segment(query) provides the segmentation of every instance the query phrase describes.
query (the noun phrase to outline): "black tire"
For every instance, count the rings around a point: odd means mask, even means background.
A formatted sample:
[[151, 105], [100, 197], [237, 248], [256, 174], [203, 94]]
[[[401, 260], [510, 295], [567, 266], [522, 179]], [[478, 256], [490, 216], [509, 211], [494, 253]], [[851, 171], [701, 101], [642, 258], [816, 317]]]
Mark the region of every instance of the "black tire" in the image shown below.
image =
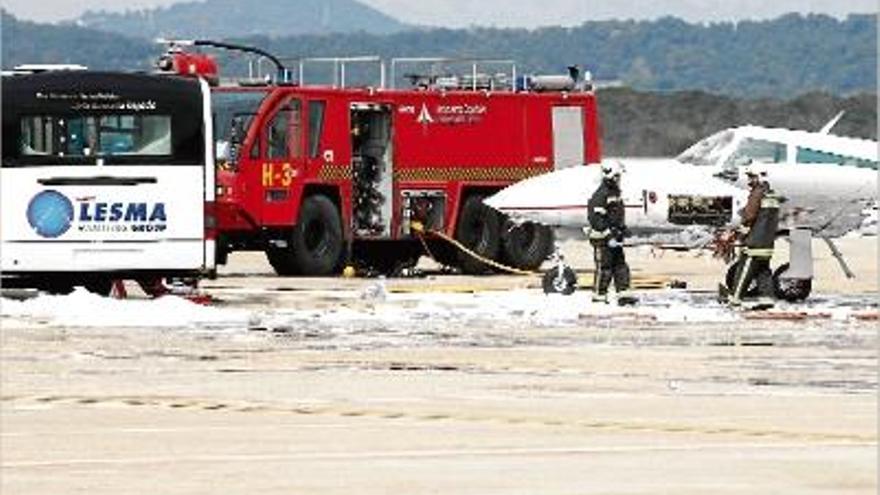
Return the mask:
[[[726, 274], [725, 280], [727, 288], [732, 296], [736, 289], [736, 273], [739, 266], [744, 260], [743, 259], [739, 259], [728, 267]], [[746, 289], [742, 292], [741, 297], [743, 298], [753, 298], [758, 296], [758, 289], [757, 282], [754, 278]]]
[[458, 249], [445, 240], [427, 240], [426, 242], [432, 258], [438, 263], [446, 267], [457, 269], [459, 268]]
[[36, 288], [39, 290], [51, 295], [69, 295], [74, 291], [75, 285], [72, 281], [66, 280], [51, 280], [47, 282], [39, 284]]
[[101, 296], [106, 297], [111, 294], [113, 286], [113, 280], [106, 278], [97, 278], [88, 280], [83, 283], [84, 288], [90, 292]]
[[353, 248], [353, 256], [357, 266], [373, 275], [383, 275], [387, 277], [399, 277], [403, 270], [415, 266], [423, 252], [421, 244], [417, 242], [401, 241], [355, 241]]
[[539, 268], [552, 252], [554, 239], [553, 231], [549, 227], [531, 222], [516, 225], [507, 220], [502, 231], [502, 255], [505, 263], [522, 270], [535, 270]]
[[570, 267], [565, 266], [562, 271], [561, 278], [559, 275], [559, 267], [555, 266], [544, 273], [542, 280], [542, 287], [545, 294], [550, 294], [557, 293], [565, 295], [570, 295], [575, 292], [577, 285], [577, 278], [575, 273]]
[[806, 300], [810, 295], [812, 288], [812, 279], [795, 279], [782, 277], [790, 266], [789, 262], [779, 266], [773, 273], [773, 281], [776, 298], [782, 300], [789, 302], [800, 302]]
[[290, 252], [290, 248], [281, 248], [269, 247], [265, 250], [266, 258], [278, 276], [293, 276], [298, 274], [296, 267], [293, 261], [293, 257]]
[[[499, 254], [501, 241], [500, 239], [501, 221], [499, 214], [494, 210], [483, 204], [484, 197], [480, 195], [471, 195], [466, 199], [461, 208], [456, 229], [455, 238], [471, 250], [485, 258], [496, 260]], [[460, 251], [458, 255], [458, 265], [463, 273], [474, 275], [485, 274], [491, 270], [490, 266], [476, 259], [467, 253]]]
[[338, 208], [330, 199], [322, 195], [314, 195], [306, 198], [301, 206], [297, 223], [289, 235], [287, 248], [270, 248], [266, 250], [268, 260], [279, 275], [326, 276], [338, 273], [344, 250], [344, 241], [342, 224]]

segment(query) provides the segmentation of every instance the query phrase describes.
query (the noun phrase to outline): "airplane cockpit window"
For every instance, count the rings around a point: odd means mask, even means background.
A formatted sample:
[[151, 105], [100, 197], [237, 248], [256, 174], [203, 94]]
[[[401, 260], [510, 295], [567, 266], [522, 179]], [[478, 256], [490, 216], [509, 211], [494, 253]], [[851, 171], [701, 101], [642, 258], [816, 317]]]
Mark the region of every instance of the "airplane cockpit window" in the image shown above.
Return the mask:
[[681, 162], [697, 166], [709, 166], [716, 165], [722, 152], [734, 139], [734, 132], [731, 130], [724, 130], [706, 138], [693, 145], [678, 156], [677, 160]]
[[781, 143], [751, 138], [744, 138], [737, 147], [736, 151], [730, 156], [725, 164], [728, 167], [732, 166], [745, 165], [753, 162], [762, 163], [785, 163], [787, 160], [787, 154], [786, 145]]
[[855, 157], [840, 155], [828, 152], [821, 151], [800, 147], [797, 150], [797, 163], [812, 164], [833, 164], [851, 166], [876, 170], [878, 169], [878, 162], [873, 160], [861, 159]]

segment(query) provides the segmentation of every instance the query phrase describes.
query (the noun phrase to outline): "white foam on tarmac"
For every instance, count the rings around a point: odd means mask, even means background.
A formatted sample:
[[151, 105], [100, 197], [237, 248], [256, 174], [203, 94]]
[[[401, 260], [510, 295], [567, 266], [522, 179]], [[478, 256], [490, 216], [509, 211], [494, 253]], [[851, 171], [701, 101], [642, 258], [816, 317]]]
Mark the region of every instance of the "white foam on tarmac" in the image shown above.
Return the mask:
[[688, 302], [688, 295], [671, 291], [663, 297], [652, 296], [649, 306], [626, 307], [592, 302], [587, 292], [571, 296], [547, 295], [535, 290], [492, 291], [475, 294], [426, 293], [414, 294], [384, 294], [375, 298], [376, 291], [371, 289], [367, 293], [371, 302], [367, 307], [338, 308], [331, 311], [299, 310], [279, 311], [265, 317], [274, 324], [290, 324], [297, 321], [318, 321], [325, 326], [347, 326], [358, 323], [381, 324], [390, 327], [402, 325], [411, 326], [426, 322], [441, 322], [463, 325], [473, 322], [541, 327], [582, 326], [585, 320], [620, 318], [642, 318], [660, 322], [679, 323], [716, 323], [737, 321], [737, 314], [719, 305], [696, 307]]
[[[513, 327], [528, 328], [578, 327], [594, 322], [624, 319], [667, 324], [704, 324], [737, 322], [742, 320], [742, 314], [714, 301], [714, 297], [677, 290], [650, 291], [638, 294], [641, 300], [637, 306], [627, 307], [591, 302], [589, 292], [580, 292], [570, 296], [546, 295], [538, 290], [516, 290], [469, 293], [428, 292], [399, 294], [389, 293], [380, 283], [372, 282], [361, 291], [343, 291], [332, 293], [338, 303], [333, 307], [286, 309], [281, 308], [247, 309], [199, 305], [179, 297], [168, 296], [153, 300], [123, 300], [101, 297], [80, 289], [67, 296], [44, 295], [24, 301], [4, 299], [0, 303], [0, 313], [6, 321], [16, 320], [60, 327], [217, 329], [244, 330], [249, 328], [315, 330], [331, 330], [333, 334], [375, 330], [406, 333], [423, 328], [486, 326], [501, 329]], [[864, 306], [864, 302], [849, 303], [841, 298], [825, 298], [807, 306], [793, 306], [792, 310], [829, 314], [834, 321], [845, 321]], [[779, 311], [788, 311], [783, 304]]]
[[62, 296], [44, 295], [22, 301], [3, 299], [0, 303], [0, 314], [5, 318], [36, 321], [60, 327], [88, 327], [103, 328], [114, 327], [163, 328], [242, 328], [247, 326], [250, 315], [247, 311], [217, 308], [200, 305], [176, 296], [167, 296], [152, 300], [120, 299], [102, 297], [78, 287], [72, 294]]

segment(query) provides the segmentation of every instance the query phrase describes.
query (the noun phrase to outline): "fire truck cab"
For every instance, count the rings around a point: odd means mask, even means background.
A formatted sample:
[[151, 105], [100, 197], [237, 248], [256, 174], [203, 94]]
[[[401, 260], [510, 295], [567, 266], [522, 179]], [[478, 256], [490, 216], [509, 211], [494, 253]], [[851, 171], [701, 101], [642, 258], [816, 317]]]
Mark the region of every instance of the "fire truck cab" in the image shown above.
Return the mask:
[[[443, 232], [482, 256], [524, 269], [536, 269], [552, 251], [552, 231], [536, 225], [514, 225], [481, 203], [484, 198], [514, 182], [555, 169], [599, 162], [601, 156], [596, 96], [575, 70], [564, 76], [518, 76], [514, 64], [508, 72], [486, 75], [475, 61], [469, 74], [407, 74], [412, 86], [396, 89], [398, 74], [407, 62], [435, 62], [440, 59], [398, 59], [391, 62], [390, 84], [386, 84], [386, 63], [373, 58], [380, 71], [379, 84], [354, 86], [346, 82], [346, 63], [365, 59], [320, 59], [333, 65], [333, 82], [309, 85], [304, 79], [305, 61], [299, 61], [299, 78], [289, 83], [291, 72], [280, 64], [277, 78], [216, 84], [211, 90], [217, 169], [218, 262], [225, 263], [227, 253], [238, 250], [263, 250], [278, 275], [327, 275], [337, 273], [347, 262], [374, 272], [391, 274], [427, 254], [466, 273], [487, 273], [489, 267], [429, 233]], [[167, 66], [197, 70], [193, 54], [177, 51], [173, 57], [188, 57], [178, 64], [174, 58]]]

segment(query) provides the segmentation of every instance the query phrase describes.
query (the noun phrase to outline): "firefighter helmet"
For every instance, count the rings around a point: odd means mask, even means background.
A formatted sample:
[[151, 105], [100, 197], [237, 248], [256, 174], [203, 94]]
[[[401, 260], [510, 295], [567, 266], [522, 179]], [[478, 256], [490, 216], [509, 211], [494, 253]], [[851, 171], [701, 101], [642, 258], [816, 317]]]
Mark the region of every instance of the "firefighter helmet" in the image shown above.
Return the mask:
[[616, 179], [620, 177], [623, 173], [623, 169], [622, 165], [618, 162], [614, 161], [615, 162], [603, 162], [601, 166], [601, 170], [603, 178], [608, 179]]
[[761, 177], [761, 178], [766, 177], [767, 173], [766, 170], [753, 164], [748, 164], [750, 165], [746, 166], [744, 172], [746, 176]]

